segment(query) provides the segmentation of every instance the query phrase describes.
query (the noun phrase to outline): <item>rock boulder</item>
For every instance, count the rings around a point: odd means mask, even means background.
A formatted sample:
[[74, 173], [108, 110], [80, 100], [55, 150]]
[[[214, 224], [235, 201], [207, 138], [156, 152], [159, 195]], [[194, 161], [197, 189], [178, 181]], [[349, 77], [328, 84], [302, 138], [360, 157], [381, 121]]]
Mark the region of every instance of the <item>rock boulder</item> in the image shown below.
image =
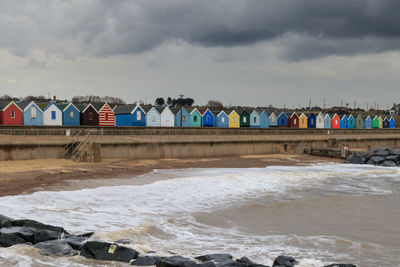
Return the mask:
[[120, 246], [115, 243], [110, 243], [102, 241], [87, 241], [82, 247], [81, 256], [94, 259], [101, 260], [128, 262], [128, 263], [132, 260], [137, 258], [139, 254], [136, 250], [126, 247]]

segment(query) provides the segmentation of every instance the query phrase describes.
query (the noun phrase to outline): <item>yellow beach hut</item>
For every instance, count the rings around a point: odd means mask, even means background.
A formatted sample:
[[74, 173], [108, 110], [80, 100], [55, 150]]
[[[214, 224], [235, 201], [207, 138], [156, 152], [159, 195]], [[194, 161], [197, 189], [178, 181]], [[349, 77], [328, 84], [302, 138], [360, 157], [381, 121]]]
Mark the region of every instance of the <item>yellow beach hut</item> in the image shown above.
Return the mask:
[[303, 113], [299, 116], [299, 128], [307, 128], [308, 120], [307, 116]]
[[379, 121], [379, 128], [383, 128], [383, 120], [381, 116], [378, 117]]
[[229, 128], [239, 128], [240, 126], [240, 115], [234, 110], [233, 110], [229, 113], [228, 118], [229, 116]]

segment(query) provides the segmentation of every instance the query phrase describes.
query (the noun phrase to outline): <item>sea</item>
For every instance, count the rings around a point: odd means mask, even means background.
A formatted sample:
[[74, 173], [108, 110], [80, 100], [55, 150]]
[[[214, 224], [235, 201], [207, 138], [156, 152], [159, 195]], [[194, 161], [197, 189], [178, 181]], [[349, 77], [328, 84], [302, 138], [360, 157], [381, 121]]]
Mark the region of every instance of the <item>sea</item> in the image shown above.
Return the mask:
[[[63, 227], [71, 233], [76, 234], [95, 231], [95, 238], [110, 241], [121, 239], [130, 239], [134, 242], [129, 245], [142, 253], [153, 251], [160, 255], [177, 254], [190, 257], [211, 253], [229, 253], [237, 258], [245, 256], [259, 263], [270, 265], [278, 255], [290, 255], [300, 261], [300, 266], [318, 267], [333, 263], [352, 263], [358, 266], [400, 266], [400, 168], [394, 168], [332, 163], [322, 163], [311, 165], [287, 166], [271, 166], [264, 168], [228, 168], [155, 170], [147, 174], [96, 187], [69, 191], [39, 191], [34, 193], [0, 198], [0, 214], [15, 218], [25, 218]], [[54, 257], [42, 255], [32, 246], [18, 245], [8, 248], [0, 248], [0, 266], [127, 266], [126, 263], [95, 261], [78, 256], [72, 257]], [[139, 179], [142, 183], [129, 183]]]

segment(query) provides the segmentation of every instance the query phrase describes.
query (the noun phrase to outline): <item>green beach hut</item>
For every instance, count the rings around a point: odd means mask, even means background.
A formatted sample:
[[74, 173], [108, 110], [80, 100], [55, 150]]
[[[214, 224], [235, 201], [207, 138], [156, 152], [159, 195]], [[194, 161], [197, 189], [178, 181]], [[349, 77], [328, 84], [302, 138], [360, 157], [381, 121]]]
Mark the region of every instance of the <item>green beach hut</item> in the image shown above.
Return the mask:
[[190, 113], [190, 126], [193, 127], [202, 127], [202, 118], [201, 114], [197, 108], [194, 108]]
[[379, 128], [379, 126], [380, 122], [378, 116], [375, 116], [372, 122], [372, 128]]
[[363, 129], [364, 125], [364, 120], [362, 116], [360, 115], [358, 115], [356, 119], [355, 126], [355, 128], [359, 129]]

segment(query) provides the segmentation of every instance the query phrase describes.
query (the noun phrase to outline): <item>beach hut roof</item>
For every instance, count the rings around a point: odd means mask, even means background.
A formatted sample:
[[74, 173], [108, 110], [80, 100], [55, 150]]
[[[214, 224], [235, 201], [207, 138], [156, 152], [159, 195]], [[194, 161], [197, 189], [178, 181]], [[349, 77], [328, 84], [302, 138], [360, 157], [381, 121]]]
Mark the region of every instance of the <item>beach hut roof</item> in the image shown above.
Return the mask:
[[114, 108], [114, 112], [116, 115], [123, 114], [129, 114], [133, 112], [137, 105], [133, 104], [129, 104], [125, 105], [118, 105]]
[[26, 107], [32, 102], [34, 101], [29, 102], [27, 101], [21, 101], [23, 102], [18, 102], [17, 105], [18, 106], [23, 110], [25, 110]]

